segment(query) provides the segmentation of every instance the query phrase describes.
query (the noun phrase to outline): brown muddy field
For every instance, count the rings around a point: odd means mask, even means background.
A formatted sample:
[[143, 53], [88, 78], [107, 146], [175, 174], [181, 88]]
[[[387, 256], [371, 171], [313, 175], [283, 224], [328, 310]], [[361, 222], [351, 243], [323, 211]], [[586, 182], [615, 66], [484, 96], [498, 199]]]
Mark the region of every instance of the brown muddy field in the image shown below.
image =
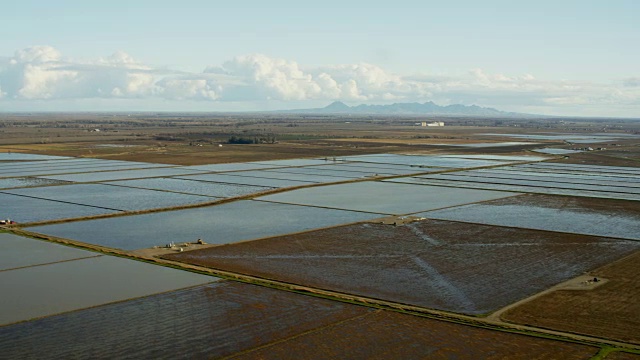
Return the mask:
[[223, 281], [216, 283], [63, 314], [8, 326], [0, 327], [0, 359], [118, 359], [123, 358], [136, 359], [217, 358], [291, 337], [304, 332], [320, 328], [369, 313], [374, 310], [363, 307], [235, 282]]
[[[447, 126], [440, 128], [415, 126], [420, 117], [322, 116], [247, 114], [224, 115], [220, 114], [84, 114], [44, 114], [0, 115], [0, 151], [26, 152], [52, 155], [75, 156], [181, 165], [205, 164], [313, 157], [328, 157], [391, 152], [423, 152], [472, 153], [477, 150], [437, 145], [444, 143], [464, 144], [470, 142], [503, 141], [499, 137], [482, 135], [491, 126], [491, 132], [518, 132], [523, 130], [511, 127], [492, 127], [497, 124], [492, 119], [445, 119]], [[253, 138], [270, 137], [276, 142], [251, 145], [227, 145], [230, 136]], [[538, 145], [520, 145], [518, 146], [483, 149], [483, 152], [518, 153]], [[127, 145], [127, 147], [100, 147], [104, 145]]]
[[623, 352], [613, 352], [606, 356], [605, 360], [636, 360], [640, 359], [640, 354], [636, 354]]
[[437, 359], [588, 359], [597, 353], [597, 348], [576, 344], [512, 334], [421, 318], [385, 311], [378, 311], [363, 317], [359, 317], [271, 345], [231, 357], [235, 359], [419, 359], [424, 358]]
[[[519, 205], [546, 206], [560, 210], [565, 209], [583, 209], [587, 212], [596, 212], [600, 211], [615, 214], [615, 213], [624, 214], [631, 217], [640, 217], [640, 202], [615, 199], [592, 198], [584, 197], [537, 195], [528, 195], [518, 197], [506, 198], [515, 200], [511, 203]], [[503, 203], [507, 204], [510, 202], [506, 201]], [[501, 200], [497, 200], [496, 204]]]
[[317, 288], [424, 307], [473, 314], [488, 313], [628, 254], [640, 247], [639, 242], [530, 230], [432, 220], [424, 220], [401, 226], [367, 223], [357, 224], [204, 249], [165, 256], [168, 259]]
[[[616, 141], [616, 145], [602, 144], [585, 145], [596, 148], [605, 146], [606, 150], [578, 153], [552, 160], [554, 162], [573, 164], [595, 165], [608, 166], [619, 166], [640, 167], [640, 147], [637, 139]], [[565, 148], [572, 148], [565, 146], [561, 146]]]
[[565, 290], [556, 291], [535, 299], [511, 310], [502, 315], [503, 319], [510, 322], [590, 335], [636, 343], [640, 343], [640, 275], [640, 251], [621, 260], [594, 270], [590, 274], [610, 280], [605, 284], [589, 291]]

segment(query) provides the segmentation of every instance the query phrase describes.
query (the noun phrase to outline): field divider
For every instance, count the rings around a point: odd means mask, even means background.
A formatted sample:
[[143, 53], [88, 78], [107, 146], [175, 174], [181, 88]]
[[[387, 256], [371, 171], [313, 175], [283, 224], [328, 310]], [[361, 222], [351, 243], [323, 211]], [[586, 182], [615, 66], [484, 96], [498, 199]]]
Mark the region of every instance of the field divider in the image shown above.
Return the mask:
[[4, 269], [0, 269], [0, 272], [4, 272], [9, 271], [24, 269], [36, 267], [51, 265], [62, 263], [70, 262], [78, 260], [90, 259], [100, 257], [105, 255], [97, 254], [99, 255], [86, 256], [77, 258], [61, 260], [57, 261], [30, 265], [17, 267], [15, 268]]

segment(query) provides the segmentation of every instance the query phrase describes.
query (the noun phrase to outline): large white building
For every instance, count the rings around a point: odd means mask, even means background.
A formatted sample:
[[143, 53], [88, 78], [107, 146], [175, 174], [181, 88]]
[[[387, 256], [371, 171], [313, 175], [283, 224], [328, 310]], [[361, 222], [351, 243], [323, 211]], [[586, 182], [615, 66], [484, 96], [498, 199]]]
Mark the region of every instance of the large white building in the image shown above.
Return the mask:
[[432, 123], [422, 122], [421, 125], [422, 127], [433, 126], [444, 126], [444, 122], [439, 121], [437, 122], [430, 122]]

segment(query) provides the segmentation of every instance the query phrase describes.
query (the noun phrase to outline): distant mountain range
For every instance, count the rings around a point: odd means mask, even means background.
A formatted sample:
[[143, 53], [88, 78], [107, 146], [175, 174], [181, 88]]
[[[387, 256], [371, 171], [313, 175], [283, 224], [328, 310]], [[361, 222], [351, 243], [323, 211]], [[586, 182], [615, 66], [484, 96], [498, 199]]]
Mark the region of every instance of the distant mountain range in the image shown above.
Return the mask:
[[468, 116], [491, 117], [528, 117], [533, 116], [528, 114], [501, 111], [494, 108], [482, 107], [475, 105], [467, 106], [459, 104], [455, 104], [444, 106], [438, 105], [430, 101], [423, 103], [397, 103], [386, 105], [371, 105], [363, 104], [355, 106], [349, 106], [340, 101], [336, 101], [323, 108], [288, 110], [287, 113], [326, 114], [350, 114], [354, 115], [358, 114], [367, 115], [429, 115], [452, 116]]

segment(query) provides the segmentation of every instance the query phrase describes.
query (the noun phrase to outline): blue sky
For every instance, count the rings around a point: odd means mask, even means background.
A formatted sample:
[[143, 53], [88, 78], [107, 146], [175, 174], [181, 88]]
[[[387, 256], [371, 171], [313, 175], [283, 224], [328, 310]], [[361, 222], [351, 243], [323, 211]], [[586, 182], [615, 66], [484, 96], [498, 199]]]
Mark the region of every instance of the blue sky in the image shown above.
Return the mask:
[[495, 107], [503, 110], [558, 115], [640, 117], [640, 1], [546, 1], [526, 2], [504, 1], [395, 1], [380, 5], [362, 1], [322, 1], [306, 5], [300, 1], [108, 1], [19, 1], [0, 5], [0, 110], [140, 110], [187, 111], [266, 110], [322, 106], [339, 99], [349, 104], [431, 101], [441, 104], [461, 103]]

